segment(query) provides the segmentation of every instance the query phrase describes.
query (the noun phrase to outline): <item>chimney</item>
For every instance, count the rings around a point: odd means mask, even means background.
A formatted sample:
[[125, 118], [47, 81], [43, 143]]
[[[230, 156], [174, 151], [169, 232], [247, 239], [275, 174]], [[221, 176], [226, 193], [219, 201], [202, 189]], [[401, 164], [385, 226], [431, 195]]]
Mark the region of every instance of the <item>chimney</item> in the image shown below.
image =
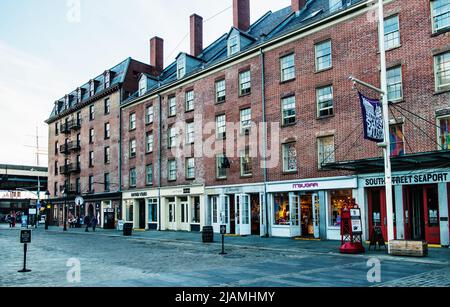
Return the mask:
[[250, 27], [250, 0], [233, 0], [233, 17], [234, 27], [240, 29], [238, 30], [247, 31]]
[[195, 57], [199, 56], [202, 53], [203, 49], [203, 18], [196, 14], [194, 14], [190, 16], [190, 54]]
[[297, 12], [304, 8], [304, 7], [306, 4], [307, 0], [291, 0], [291, 7], [293, 12]]
[[150, 41], [150, 65], [155, 68], [155, 70], [159, 73], [163, 71], [164, 67], [164, 51], [163, 44], [164, 42], [162, 38], [157, 37], [153, 37]]

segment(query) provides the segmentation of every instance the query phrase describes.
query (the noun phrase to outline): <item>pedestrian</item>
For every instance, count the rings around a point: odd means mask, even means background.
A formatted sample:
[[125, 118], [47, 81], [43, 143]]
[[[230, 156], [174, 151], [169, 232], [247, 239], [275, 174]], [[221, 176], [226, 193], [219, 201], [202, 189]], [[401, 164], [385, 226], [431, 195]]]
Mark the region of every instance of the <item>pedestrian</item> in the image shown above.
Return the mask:
[[87, 216], [84, 218], [84, 222], [86, 226], [85, 232], [89, 232], [90, 218], [91, 217]]
[[14, 214], [11, 216], [11, 220], [12, 228], [15, 228], [16, 222], [16, 217]]
[[7, 217], [7, 221], [9, 224], [9, 228], [12, 228], [12, 219], [10, 213]]
[[98, 222], [98, 220], [96, 216], [95, 215], [91, 221], [91, 223], [94, 233]]

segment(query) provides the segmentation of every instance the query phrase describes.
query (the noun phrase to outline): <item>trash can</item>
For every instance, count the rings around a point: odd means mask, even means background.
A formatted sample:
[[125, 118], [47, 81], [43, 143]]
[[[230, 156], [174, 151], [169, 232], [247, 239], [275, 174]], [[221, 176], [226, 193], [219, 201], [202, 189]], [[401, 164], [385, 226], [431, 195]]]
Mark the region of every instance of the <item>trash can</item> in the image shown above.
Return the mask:
[[211, 226], [205, 226], [204, 228], [203, 226], [202, 235], [203, 243], [213, 243], [214, 241], [214, 234], [213, 227]]
[[123, 235], [126, 236], [132, 236], [132, 234], [133, 224], [131, 223], [124, 223], [123, 228]]

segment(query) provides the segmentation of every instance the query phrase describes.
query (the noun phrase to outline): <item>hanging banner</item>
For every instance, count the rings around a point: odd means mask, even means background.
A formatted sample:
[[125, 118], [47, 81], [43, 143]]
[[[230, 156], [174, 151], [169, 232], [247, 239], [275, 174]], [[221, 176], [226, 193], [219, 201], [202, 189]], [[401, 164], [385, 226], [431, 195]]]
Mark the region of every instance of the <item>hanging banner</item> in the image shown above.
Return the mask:
[[362, 111], [364, 126], [364, 137], [365, 139], [379, 143], [384, 141], [383, 117], [382, 106], [379, 100], [374, 100], [370, 99], [359, 93]]

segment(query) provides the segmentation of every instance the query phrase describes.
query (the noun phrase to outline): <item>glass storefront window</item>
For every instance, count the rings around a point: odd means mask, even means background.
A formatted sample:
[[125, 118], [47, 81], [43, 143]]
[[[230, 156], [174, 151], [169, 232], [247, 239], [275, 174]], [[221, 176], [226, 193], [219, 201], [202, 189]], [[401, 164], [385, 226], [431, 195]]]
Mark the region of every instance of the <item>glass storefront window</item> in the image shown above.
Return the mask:
[[277, 225], [290, 225], [290, 213], [289, 198], [289, 194], [287, 193], [277, 193], [273, 195], [274, 212], [274, 224]]
[[133, 210], [134, 206], [132, 205], [127, 205], [126, 208], [126, 213], [127, 221], [133, 221]]
[[155, 223], [158, 221], [157, 214], [157, 204], [158, 200], [156, 199], [149, 199], [148, 202], [148, 215], [149, 213], [148, 219], [150, 223]]
[[341, 224], [341, 215], [342, 209], [344, 205], [347, 201], [352, 199], [352, 190], [335, 190], [330, 192], [330, 209], [329, 213], [330, 217], [329, 219], [330, 223], [330, 227], [331, 226], [339, 227]]
[[192, 223], [200, 223], [200, 199], [199, 197], [195, 197], [193, 198], [192, 213]]

